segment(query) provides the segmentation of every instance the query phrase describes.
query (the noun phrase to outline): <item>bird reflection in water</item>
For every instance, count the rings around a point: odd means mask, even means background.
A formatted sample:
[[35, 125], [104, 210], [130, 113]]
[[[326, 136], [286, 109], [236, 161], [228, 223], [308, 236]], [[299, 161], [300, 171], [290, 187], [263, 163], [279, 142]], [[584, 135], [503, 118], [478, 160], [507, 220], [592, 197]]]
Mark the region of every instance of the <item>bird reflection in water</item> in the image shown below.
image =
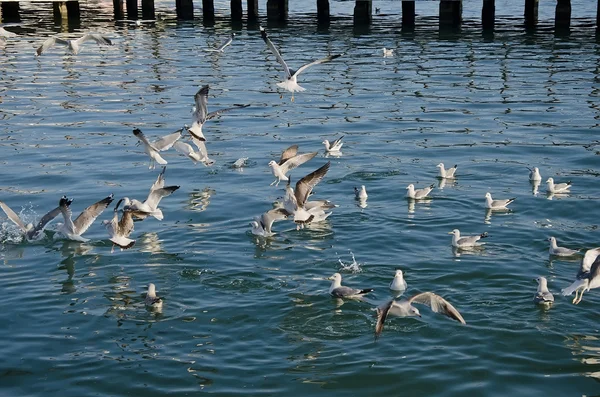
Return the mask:
[[164, 252], [162, 246], [162, 242], [159, 238], [158, 234], [154, 232], [146, 232], [137, 240], [141, 247], [140, 248], [140, 252], [147, 252], [152, 254], [156, 254]]
[[210, 203], [210, 197], [217, 192], [215, 190], [207, 187], [200, 191], [196, 189], [189, 193], [188, 204], [186, 208], [191, 210], [200, 212], [205, 211]]

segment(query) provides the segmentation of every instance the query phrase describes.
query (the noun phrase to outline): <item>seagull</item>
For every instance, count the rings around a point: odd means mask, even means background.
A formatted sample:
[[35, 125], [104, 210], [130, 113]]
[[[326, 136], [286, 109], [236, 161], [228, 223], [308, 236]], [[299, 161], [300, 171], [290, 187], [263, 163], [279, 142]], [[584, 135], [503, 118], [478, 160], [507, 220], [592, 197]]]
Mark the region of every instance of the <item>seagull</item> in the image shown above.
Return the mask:
[[488, 237], [487, 231], [479, 235], [461, 237], [459, 229], [455, 229], [447, 234], [453, 234], [452, 242], [452, 246], [458, 248], [467, 248], [477, 246], [482, 244], [477, 242], [479, 239]]
[[383, 51], [383, 57], [392, 57], [394, 54], [394, 50], [392, 49], [386, 49], [384, 46]]
[[113, 243], [113, 249], [110, 251], [113, 252], [115, 245], [119, 246], [122, 250], [130, 248], [135, 244], [135, 240], [128, 238], [134, 229], [133, 216], [133, 212], [126, 208], [123, 209], [123, 213], [121, 219], [118, 218], [118, 209], [120, 205], [125, 199], [121, 199], [117, 203], [114, 210], [114, 214], [112, 220], [106, 220], [102, 222], [105, 226], [108, 232], [110, 241]]
[[251, 233], [254, 235], [265, 237], [273, 236], [274, 234], [271, 229], [273, 223], [276, 221], [285, 219], [290, 213], [283, 208], [276, 208], [270, 210], [255, 218], [250, 224], [252, 228]]
[[8, 31], [7, 30], [0, 26], [0, 39], [4, 39], [14, 37], [18, 36], [17, 35], [16, 33]]
[[293, 145], [285, 149], [280, 158], [279, 162], [271, 161], [267, 164], [272, 168], [272, 173], [277, 179], [270, 184], [271, 187], [274, 183], [276, 187], [282, 181], [288, 181], [288, 177], [286, 175], [289, 171], [303, 164], [316, 156], [319, 152], [314, 152], [301, 154], [297, 154], [298, 149], [298, 145]]
[[559, 256], [571, 256], [579, 254], [579, 250], [575, 250], [564, 247], [560, 247], [557, 245], [557, 241], [555, 237], [549, 237], [548, 240], [550, 243], [549, 253], [550, 255]]
[[110, 205], [113, 200], [113, 194], [110, 195], [84, 209], [74, 221], [72, 219], [72, 212], [70, 206], [71, 200], [65, 201], [61, 200], [60, 207], [64, 220], [64, 224], [59, 224], [58, 233], [70, 240], [85, 242], [90, 241], [82, 236], [102, 212]]
[[230, 37], [225, 41], [217, 48], [207, 48], [203, 49], [203, 51], [210, 52], [216, 52], [223, 53], [225, 48], [231, 44], [235, 36], [235, 33], [231, 33]]
[[251, 105], [234, 105], [234, 107], [221, 109], [208, 113], [207, 108], [209, 88], [209, 85], [204, 85], [194, 94], [195, 105], [193, 113], [193, 121], [192, 125], [188, 130], [191, 135], [198, 140], [205, 142], [206, 140], [205, 136], [203, 135], [202, 128], [205, 122], [225, 112], [236, 109], [244, 108]]
[[578, 304], [582, 299], [583, 293], [591, 289], [600, 287], [600, 247], [592, 249], [587, 250], [581, 262], [579, 270], [575, 281], [568, 287], [562, 290], [562, 295], [566, 296], [570, 295], [574, 292], [576, 293], [575, 297], [571, 303]]
[[421, 317], [419, 310], [412, 303], [420, 303], [429, 306], [433, 312], [440, 313], [458, 321], [463, 324], [467, 324], [456, 308], [443, 298], [431, 292], [424, 292], [415, 295], [408, 299], [397, 301], [393, 299], [381, 305], [377, 309], [377, 321], [375, 331], [375, 337], [378, 338], [383, 330], [385, 320], [389, 315], [401, 317], [409, 317], [414, 316]]
[[527, 167], [528, 170], [530, 171], [529, 176], [529, 180], [532, 181], [541, 181], [542, 179], [540, 172], [538, 167], [535, 167], [531, 168]]
[[454, 178], [455, 173], [457, 169], [457, 165], [453, 165], [455, 166], [446, 170], [443, 163], [439, 163], [436, 167], [439, 168], [439, 173], [438, 177], [441, 178], [445, 178], [450, 179]]
[[20, 228], [21, 232], [27, 241], [35, 241], [40, 240], [43, 236], [43, 232], [48, 223], [54, 219], [57, 215], [61, 213], [61, 206], [71, 204], [64, 196], [59, 201], [59, 206], [55, 208], [43, 216], [41, 220], [35, 226], [31, 223], [25, 224], [15, 212], [7, 205], [4, 202], [0, 201], [0, 207], [5, 213], [10, 220]]
[[361, 200], [366, 200], [368, 197], [367, 191], [366, 190], [365, 185], [361, 185], [361, 188], [354, 187], [354, 190], [356, 199]]
[[491, 195], [488, 191], [485, 195], [486, 201], [486, 208], [494, 210], [505, 209], [507, 209], [507, 206], [515, 200], [515, 198], [506, 199], [500, 200], [493, 200]]
[[148, 140], [140, 129], [136, 128], [132, 132], [140, 141], [144, 146], [145, 151], [151, 159], [149, 169], [155, 169], [155, 163], [162, 165], [166, 165], [167, 161], [162, 158], [159, 152], [167, 150], [173, 146], [181, 137], [182, 130], [180, 129], [173, 133], [166, 135], [161, 138], [151, 142]]
[[174, 192], [179, 189], [180, 186], [172, 186], [164, 187], [165, 182], [164, 175], [167, 167], [163, 167], [163, 169], [151, 187], [150, 191], [147, 198], [143, 203], [135, 199], [130, 199], [127, 197], [123, 198], [124, 204], [124, 209], [131, 211], [136, 218], [144, 219], [149, 215], [154, 217], [158, 220], [163, 220], [163, 213], [158, 207], [161, 199], [170, 195]]
[[373, 289], [355, 289], [341, 285], [342, 277], [340, 273], [336, 273], [327, 279], [332, 281], [331, 285], [329, 289], [329, 294], [337, 298], [356, 298], [360, 299], [364, 295], [368, 293], [373, 291]]
[[540, 276], [533, 280], [538, 282], [538, 286], [537, 291], [533, 299], [534, 303], [546, 306], [551, 306], [554, 302], [554, 297], [549, 291], [547, 287], [547, 278]]
[[261, 36], [268, 47], [275, 56], [277, 60], [283, 67], [286, 77], [286, 78], [283, 82], [277, 83], [277, 86], [286, 90], [292, 93], [292, 102], [294, 99], [293, 93], [297, 91], [301, 92], [306, 90], [302, 87], [297, 84], [297, 76], [309, 67], [319, 64], [329, 62], [341, 56], [342, 54], [331, 55], [325, 58], [317, 60], [302, 66], [297, 70], [290, 69], [282, 57], [277, 49], [268, 37], [265, 30], [262, 26], [260, 27]]
[[335, 140], [331, 143], [327, 140], [324, 140], [322, 143], [324, 144], [326, 152], [329, 153], [339, 153], [343, 145], [342, 138], [345, 136], [341, 136], [341, 137]]
[[240, 170], [248, 163], [246, 162], [250, 159], [247, 157], [242, 157], [238, 159], [232, 164], [232, 168], [240, 169]]
[[[326, 216], [319, 211], [324, 211], [322, 207], [317, 206], [308, 208], [306, 207], [307, 201], [314, 187], [321, 181], [328, 171], [331, 163], [328, 162], [318, 169], [305, 176], [296, 183], [293, 195], [290, 195], [289, 199], [292, 203], [287, 208], [291, 207], [289, 212], [294, 215], [294, 221], [298, 226], [307, 224], [314, 221], [324, 220], [328, 215]], [[288, 187], [288, 191], [292, 190]]]
[[163, 302], [161, 298], [156, 295], [156, 291], [155, 286], [153, 283], [149, 283], [148, 288], [148, 290], [144, 301], [145, 305], [153, 309], [161, 309], [162, 307]]
[[201, 141], [192, 137], [192, 141], [197, 145], [198, 151], [196, 152], [191, 145], [187, 143], [180, 140], [175, 142], [173, 146], [174, 149], [183, 154], [192, 160], [195, 164], [200, 162], [207, 166], [214, 164], [214, 160], [208, 158], [206, 150], [206, 146], [203, 141]]
[[392, 281], [389, 286], [390, 289], [394, 291], [403, 291], [407, 289], [407, 284], [403, 277], [403, 273], [401, 269], [397, 269], [395, 273], [395, 275]]
[[415, 191], [415, 188], [413, 184], [409, 184], [406, 189], [408, 190], [407, 194], [407, 198], [419, 200], [420, 199], [425, 199], [427, 196], [433, 189], [435, 185], [433, 184], [425, 188], [421, 189], [416, 189]]
[[39, 57], [44, 51], [45, 51], [56, 44], [66, 45], [71, 52], [76, 55], [80, 50], [81, 45], [85, 42], [92, 40], [99, 44], [104, 45], [112, 45], [111, 40], [99, 34], [87, 33], [83, 37], [73, 40], [66, 40], [55, 37], [51, 37], [44, 41], [44, 43], [38, 48], [36, 52]]
[[568, 193], [571, 186], [571, 181], [569, 181], [565, 183], [561, 183], [555, 184], [553, 178], [549, 177], [546, 182], [547, 184], [547, 191], [550, 193], [555, 193], [553, 194], [562, 193]]

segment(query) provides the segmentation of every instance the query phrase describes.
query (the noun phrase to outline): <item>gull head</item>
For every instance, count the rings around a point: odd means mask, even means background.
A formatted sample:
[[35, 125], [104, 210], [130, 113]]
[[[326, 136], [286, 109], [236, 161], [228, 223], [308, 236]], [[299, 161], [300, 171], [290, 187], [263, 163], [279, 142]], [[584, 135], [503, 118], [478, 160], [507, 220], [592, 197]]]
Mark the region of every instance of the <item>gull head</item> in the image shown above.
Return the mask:
[[444, 168], [444, 164], [442, 163], [440, 163], [435, 167], [440, 168]]
[[330, 146], [330, 144], [328, 140], [327, 139], [323, 141], [322, 144], [323, 144], [328, 147]]
[[533, 280], [536, 281], [540, 287], [545, 288], [547, 288], [547, 280], [545, 277], [541, 276], [538, 277]]
[[122, 200], [123, 202], [123, 206], [124, 208], [131, 205], [131, 201], [128, 197], [124, 197]]
[[402, 277], [403, 275], [403, 271], [399, 269], [397, 269], [395, 273], [395, 277]]
[[408, 190], [414, 190], [414, 186], [413, 184], [409, 184], [406, 188]]
[[547, 242], [548, 241], [555, 243], [556, 243], [556, 238], [554, 237], [551, 237], [547, 238]]
[[554, 181], [552, 177], [549, 177], [546, 182], [547, 183], [552, 183], [553, 185]]
[[458, 236], [460, 233], [458, 229], [454, 229], [450, 232], [447, 233], [453, 235]]
[[273, 168], [276, 164], [277, 166], [277, 164], [278, 163], [273, 160], [271, 160], [268, 164], [269, 166]]
[[155, 286], [153, 283], [149, 283], [148, 287], [147, 296], [153, 298], [155, 298], [156, 297], [156, 293]]
[[409, 309], [409, 313], [412, 317], [413, 316], [421, 317], [421, 315], [418, 309], [414, 307], [411, 306], [410, 311]]
[[328, 280], [331, 280], [337, 282], [341, 282], [342, 277], [340, 273], [334, 273], [333, 275], [328, 278]]

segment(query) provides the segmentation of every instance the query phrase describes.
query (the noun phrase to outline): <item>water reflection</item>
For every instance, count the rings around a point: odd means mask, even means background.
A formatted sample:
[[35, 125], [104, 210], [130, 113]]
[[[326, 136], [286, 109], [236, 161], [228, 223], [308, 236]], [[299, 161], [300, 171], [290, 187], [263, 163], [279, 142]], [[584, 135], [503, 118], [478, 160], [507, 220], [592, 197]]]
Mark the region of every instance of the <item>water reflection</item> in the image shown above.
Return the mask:
[[486, 208], [486, 210], [484, 218], [484, 222], [485, 224], [489, 224], [491, 223], [491, 219], [493, 214], [498, 215], [507, 215], [512, 213], [513, 212], [510, 208], [492, 209]]
[[532, 189], [532, 194], [535, 196], [537, 196], [539, 192], [539, 190], [538, 189], [541, 183], [541, 180], [530, 180], [530, 182]]
[[188, 202], [186, 209], [200, 212], [205, 211], [210, 203], [210, 197], [217, 192], [215, 190], [207, 187], [202, 190], [195, 189], [189, 193]]
[[159, 238], [158, 234], [155, 232], [146, 232], [137, 240], [139, 245], [141, 245], [140, 250], [142, 252], [147, 252], [152, 254], [156, 254], [164, 252], [162, 246], [162, 242]]
[[[592, 335], [566, 335], [565, 344], [570, 350], [575, 359], [583, 364], [593, 366], [593, 369], [598, 369], [600, 364], [600, 338]], [[600, 380], [600, 371], [597, 370], [583, 373], [584, 375]]]

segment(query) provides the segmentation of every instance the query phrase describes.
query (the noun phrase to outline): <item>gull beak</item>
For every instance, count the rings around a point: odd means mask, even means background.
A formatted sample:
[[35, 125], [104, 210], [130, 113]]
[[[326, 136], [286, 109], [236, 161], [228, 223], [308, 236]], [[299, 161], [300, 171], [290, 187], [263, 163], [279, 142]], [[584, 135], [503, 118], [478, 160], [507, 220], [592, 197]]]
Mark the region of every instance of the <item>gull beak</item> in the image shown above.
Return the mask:
[[446, 234], [453, 234], [453, 232], [449, 232]]

